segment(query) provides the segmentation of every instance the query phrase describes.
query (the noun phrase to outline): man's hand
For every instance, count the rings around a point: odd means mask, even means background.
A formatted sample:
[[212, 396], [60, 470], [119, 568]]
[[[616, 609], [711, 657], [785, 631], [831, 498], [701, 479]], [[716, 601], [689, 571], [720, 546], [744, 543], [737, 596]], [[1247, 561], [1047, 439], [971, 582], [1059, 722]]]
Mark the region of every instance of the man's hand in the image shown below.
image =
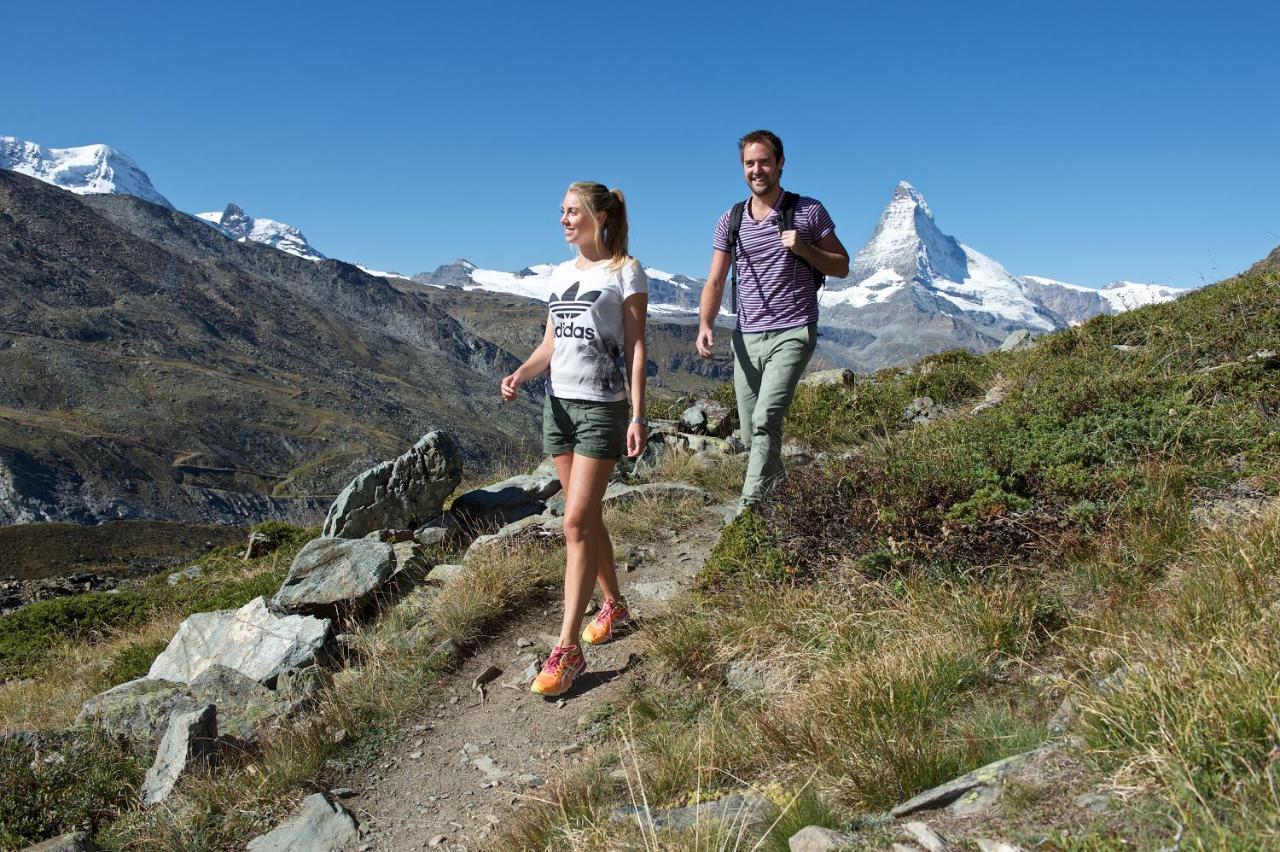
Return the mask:
[[503, 378], [501, 385], [501, 394], [503, 399], [507, 401], [514, 401], [517, 395], [518, 390], [525, 380], [521, 375], [519, 368], [515, 372]]
[[712, 357], [712, 349], [714, 345], [714, 336], [711, 326], [703, 326], [699, 331], [696, 342], [696, 349], [699, 355], [704, 358], [708, 358]]
[[805, 250], [809, 248], [808, 244], [799, 239], [797, 230], [792, 229], [779, 232], [780, 241], [782, 245], [794, 254], [802, 258], [806, 258]]

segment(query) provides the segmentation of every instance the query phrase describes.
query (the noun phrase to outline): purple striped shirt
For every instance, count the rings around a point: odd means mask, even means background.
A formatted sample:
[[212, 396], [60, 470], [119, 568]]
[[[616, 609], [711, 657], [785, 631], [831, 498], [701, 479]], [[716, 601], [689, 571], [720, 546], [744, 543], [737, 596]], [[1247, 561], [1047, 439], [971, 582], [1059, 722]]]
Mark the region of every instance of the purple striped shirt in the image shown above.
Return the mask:
[[[758, 332], [791, 328], [816, 322], [818, 318], [817, 292], [811, 271], [798, 257], [781, 245], [778, 227], [779, 207], [784, 196], [780, 193], [773, 211], [761, 222], [753, 221], [749, 202], [744, 212], [736, 246], [738, 281], [738, 329], [744, 332]], [[799, 239], [811, 245], [835, 231], [835, 224], [822, 204], [813, 198], [800, 196], [795, 209], [794, 220]], [[717, 222], [713, 242], [714, 249], [725, 252], [729, 250], [728, 227], [731, 210], [725, 212]]]

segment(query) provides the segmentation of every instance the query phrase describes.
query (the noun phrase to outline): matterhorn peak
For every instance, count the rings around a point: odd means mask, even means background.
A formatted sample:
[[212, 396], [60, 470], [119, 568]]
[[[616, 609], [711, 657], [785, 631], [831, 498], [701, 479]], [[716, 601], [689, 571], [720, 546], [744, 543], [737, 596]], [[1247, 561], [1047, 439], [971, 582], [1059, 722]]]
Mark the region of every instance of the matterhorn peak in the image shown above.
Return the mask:
[[909, 182], [899, 181], [888, 204], [884, 209], [870, 240], [855, 256], [848, 282], [853, 285], [889, 270], [903, 281], [917, 281], [927, 284], [937, 279], [965, 280], [967, 267], [964, 251], [956, 240], [939, 230], [924, 196]]

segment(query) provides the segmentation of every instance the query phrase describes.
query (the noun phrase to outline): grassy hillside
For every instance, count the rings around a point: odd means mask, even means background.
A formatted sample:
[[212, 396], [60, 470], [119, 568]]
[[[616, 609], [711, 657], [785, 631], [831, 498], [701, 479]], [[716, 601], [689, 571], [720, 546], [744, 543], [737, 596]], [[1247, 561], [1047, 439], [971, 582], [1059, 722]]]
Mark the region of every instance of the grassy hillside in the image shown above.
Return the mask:
[[[993, 810], [965, 820], [927, 815], [965, 849], [979, 837], [997, 837], [1044, 849], [1145, 848], [1260, 848], [1280, 843], [1280, 809], [1272, 776], [1280, 735], [1280, 681], [1274, 663], [1280, 611], [1280, 264], [1267, 264], [1168, 304], [1095, 320], [1041, 340], [1029, 351], [975, 357], [955, 352], [927, 358], [909, 371], [884, 371], [851, 387], [804, 388], [792, 409], [787, 434], [826, 452], [811, 466], [793, 469], [772, 504], [730, 526], [681, 614], [649, 625], [649, 684], [620, 717], [619, 755], [628, 782], [601, 784], [598, 774], [567, 778], [548, 806], [529, 810], [505, 836], [510, 848], [596, 848], [601, 842], [648, 849], [657, 837], [607, 821], [609, 809], [639, 796], [656, 809], [751, 786], [770, 794], [785, 815], [761, 848], [785, 849], [788, 833], [809, 822], [858, 829], [874, 849], [898, 836], [878, 814], [917, 793], [995, 760], [1030, 750], [1050, 737], [1049, 720], [1070, 695], [1052, 765], [1009, 784]], [[904, 406], [925, 394], [949, 410], [941, 420], [912, 428], [901, 420]], [[719, 840], [704, 830], [702, 836], [666, 837], [661, 848], [714, 848]], [[972, 407], [984, 398], [1004, 400], [976, 414]]]

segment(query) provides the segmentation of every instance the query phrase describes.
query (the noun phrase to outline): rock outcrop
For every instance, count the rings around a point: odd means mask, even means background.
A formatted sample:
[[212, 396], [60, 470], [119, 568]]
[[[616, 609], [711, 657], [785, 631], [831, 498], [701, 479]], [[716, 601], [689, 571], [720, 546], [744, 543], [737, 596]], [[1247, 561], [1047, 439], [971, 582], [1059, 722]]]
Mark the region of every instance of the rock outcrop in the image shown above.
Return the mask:
[[461, 456], [454, 440], [447, 432], [434, 431], [425, 435], [408, 451], [396, 459], [384, 462], [360, 474], [349, 483], [330, 507], [323, 529], [325, 537], [361, 538], [373, 531], [384, 529], [417, 529], [442, 514], [444, 500], [451, 494], [461, 480], [462, 468]]
[[167, 647], [152, 664], [148, 677], [189, 684], [215, 663], [233, 669], [258, 682], [269, 682], [286, 670], [306, 665], [313, 659], [326, 640], [330, 625], [329, 620], [297, 615], [277, 615], [268, 608], [264, 599], [259, 597], [239, 609], [194, 614], [185, 620]]

